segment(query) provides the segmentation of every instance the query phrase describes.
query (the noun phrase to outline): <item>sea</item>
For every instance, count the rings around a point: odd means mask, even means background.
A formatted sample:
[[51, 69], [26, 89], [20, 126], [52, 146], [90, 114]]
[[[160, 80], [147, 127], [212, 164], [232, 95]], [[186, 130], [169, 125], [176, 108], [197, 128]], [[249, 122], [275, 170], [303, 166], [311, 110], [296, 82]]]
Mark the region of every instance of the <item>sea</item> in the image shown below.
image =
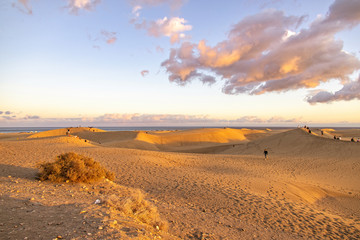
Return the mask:
[[[112, 127], [92, 126], [92, 127], [101, 129], [107, 131], [162, 131], [183, 130], [187, 130], [201, 128], [224, 128], [224, 126], [205, 126], [207, 127], [201, 126], [148, 126], [136, 127], [132, 126], [124, 127]], [[5, 133], [26, 132], [26, 133], [33, 132], [40, 132], [57, 129], [65, 127], [0, 127], [0, 133]], [[229, 128], [241, 129], [244, 128], [252, 129], [256, 129], [260, 130], [269, 128], [274, 130], [287, 129], [292, 129], [297, 127], [289, 126], [261, 126], [263, 127], [255, 126], [229, 126]], [[339, 130], [342, 129], [354, 129], [359, 127], [326, 127], [322, 126], [320, 127], [312, 127], [315, 128], [331, 128]]]

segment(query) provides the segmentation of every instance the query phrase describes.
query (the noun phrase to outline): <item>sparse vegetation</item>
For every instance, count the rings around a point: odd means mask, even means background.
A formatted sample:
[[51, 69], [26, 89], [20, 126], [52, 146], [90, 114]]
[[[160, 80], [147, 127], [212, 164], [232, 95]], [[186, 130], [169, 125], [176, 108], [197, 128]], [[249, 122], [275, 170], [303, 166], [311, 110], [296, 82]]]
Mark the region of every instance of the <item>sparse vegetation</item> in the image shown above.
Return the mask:
[[40, 173], [39, 174], [39, 179], [42, 181], [49, 180], [53, 182], [82, 182], [87, 183], [94, 182], [103, 178], [106, 178], [110, 180], [114, 180], [114, 174], [103, 167], [99, 163], [95, 161], [91, 158], [78, 154], [71, 152], [63, 154], [56, 157], [56, 162], [47, 162], [39, 164]]
[[133, 192], [130, 196], [124, 199], [117, 195], [112, 195], [105, 200], [106, 205], [111, 208], [119, 211], [126, 215], [134, 218], [157, 229], [157, 230], [161, 230], [166, 231], [168, 227], [168, 223], [161, 219], [157, 209], [152, 203], [148, 201], [144, 198], [144, 194], [139, 190]]

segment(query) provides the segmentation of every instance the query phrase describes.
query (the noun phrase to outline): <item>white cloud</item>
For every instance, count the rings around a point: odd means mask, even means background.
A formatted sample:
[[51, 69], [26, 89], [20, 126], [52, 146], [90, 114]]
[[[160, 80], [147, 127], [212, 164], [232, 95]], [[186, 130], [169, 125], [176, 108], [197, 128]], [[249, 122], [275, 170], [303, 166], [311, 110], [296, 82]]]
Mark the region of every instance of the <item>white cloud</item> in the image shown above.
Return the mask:
[[144, 29], [147, 31], [148, 35], [155, 37], [159, 37], [166, 36], [170, 38], [171, 43], [175, 43], [181, 41], [179, 40], [184, 39], [187, 37], [184, 33], [184, 32], [192, 30], [192, 26], [187, 24], [187, 22], [184, 18], [174, 17], [170, 18], [164, 17], [164, 18], [156, 20], [157, 21], [149, 21], [143, 20], [143, 21], [139, 23], [137, 22], [133, 22], [138, 29]]
[[95, 7], [95, 6], [101, 2], [101, 0], [68, 0], [68, 3], [67, 8], [69, 8], [70, 13], [77, 15], [79, 11], [79, 10], [83, 9], [88, 11], [92, 11]]

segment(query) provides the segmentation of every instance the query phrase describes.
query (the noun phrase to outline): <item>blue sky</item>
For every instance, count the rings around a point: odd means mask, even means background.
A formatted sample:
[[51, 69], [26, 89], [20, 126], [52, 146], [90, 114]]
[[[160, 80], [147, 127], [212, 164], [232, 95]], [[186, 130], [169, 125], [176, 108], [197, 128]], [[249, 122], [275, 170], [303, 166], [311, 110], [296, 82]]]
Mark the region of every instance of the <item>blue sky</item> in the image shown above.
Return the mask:
[[360, 36], [360, 0], [315, 1], [255, 0], [230, 1], [180, 0], [59, 0], [55, 1], [35, 0], [13, 0], [0, 3], [0, 126], [59, 126], [90, 125], [103, 126], [162, 125], [231, 126], [284, 125], [295, 126], [301, 124], [345, 126], [360, 126], [360, 81], [360, 46], [356, 41]]

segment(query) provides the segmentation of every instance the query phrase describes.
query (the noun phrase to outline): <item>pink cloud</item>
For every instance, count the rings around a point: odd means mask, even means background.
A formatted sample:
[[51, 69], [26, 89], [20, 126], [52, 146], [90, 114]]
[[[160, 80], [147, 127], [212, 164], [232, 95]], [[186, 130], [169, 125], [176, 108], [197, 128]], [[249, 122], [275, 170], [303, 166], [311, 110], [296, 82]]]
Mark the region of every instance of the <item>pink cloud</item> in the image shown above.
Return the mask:
[[141, 70], [141, 75], [144, 77], [148, 75], [149, 73], [149, 71], [147, 70], [143, 70], [142, 72]]
[[186, 37], [185, 33], [184, 32], [192, 30], [192, 26], [187, 24], [187, 22], [184, 18], [174, 17], [170, 18], [164, 17], [164, 18], [156, 20], [157, 21], [148, 21], [144, 20], [141, 22], [132, 22], [134, 23], [136, 28], [139, 29], [144, 29], [147, 31], [148, 35], [155, 37], [159, 37], [166, 36], [170, 38], [171, 43], [175, 43], [180, 41], [181, 39], [185, 39]]
[[156, 6], [164, 4], [168, 4], [172, 10], [178, 9], [188, 0], [130, 0], [130, 3], [134, 6]]
[[83, 9], [88, 11], [92, 11], [95, 7], [95, 6], [101, 2], [101, 0], [68, 0], [68, 3], [67, 8], [69, 8], [70, 13], [77, 15], [79, 11], [79, 10]]
[[316, 88], [320, 83], [339, 78], [344, 84], [349, 81], [349, 75], [360, 68], [360, 61], [354, 56], [342, 50], [342, 41], [335, 39], [335, 34], [344, 29], [352, 27], [360, 23], [360, 13], [355, 9], [360, 9], [360, 2], [349, 0], [337, 0], [330, 7], [326, 17], [314, 21], [307, 29], [303, 29], [297, 32], [296, 30], [303, 21], [305, 17], [285, 16], [282, 11], [269, 10], [246, 18], [234, 25], [229, 34], [228, 38], [214, 46], [209, 46], [204, 39], [197, 44], [186, 42], [179, 47], [172, 49], [168, 59], [161, 64], [169, 74], [169, 80], [183, 85], [196, 79], [202, 81], [209, 78], [211, 84], [217, 80], [213, 75], [225, 81], [223, 92], [227, 94], [261, 94], [275, 91], [279, 92], [302, 88]]
[[12, 4], [12, 6], [16, 8], [22, 12], [30, 15], [32, 14], [32, 9], [30, 5], [30, 0], [17, 0], [17, 4], [15, 3]]
[[105, 36], [105, 39], [106, 43], [111, 44], [115, 43], [117, 40], [116, 32], [110, 32], [103, 30], [101, 33], [104, 38]]
[[357, 81], [350, 81], [343, 85], [343, 87], [339, 90], [334, 93], [329, 92], [325, 91], [321, 91], [317, 93], [314, 95], [308, 97], [307, 100], [310, 104], [321, 103], [331, 102], [336, 101], [342, 101], [340, 100], [349, 101], [355, 99], [360, 100], [360, 74], [359, 77]]

